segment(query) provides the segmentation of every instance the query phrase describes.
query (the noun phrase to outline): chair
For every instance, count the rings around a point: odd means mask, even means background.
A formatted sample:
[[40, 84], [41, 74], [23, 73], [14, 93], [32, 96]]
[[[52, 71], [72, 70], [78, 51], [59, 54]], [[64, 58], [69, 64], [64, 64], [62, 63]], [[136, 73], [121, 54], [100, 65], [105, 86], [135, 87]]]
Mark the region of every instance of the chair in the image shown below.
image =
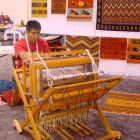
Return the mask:
[[[13, 100], [11, 108], [12, 110], [16, 102], [18, 94], [18, 88], [16, 82], [15, 83], [15, 91]], [[13, 69], [16, 69], [17, 64], [17, 60], [15, 55], [13, 56], [12, 57]]]
[[17, 63], [16, 64], [17, 60], [15, 55], [13, 56], [12, 57], [13, 68], [16, 69]]

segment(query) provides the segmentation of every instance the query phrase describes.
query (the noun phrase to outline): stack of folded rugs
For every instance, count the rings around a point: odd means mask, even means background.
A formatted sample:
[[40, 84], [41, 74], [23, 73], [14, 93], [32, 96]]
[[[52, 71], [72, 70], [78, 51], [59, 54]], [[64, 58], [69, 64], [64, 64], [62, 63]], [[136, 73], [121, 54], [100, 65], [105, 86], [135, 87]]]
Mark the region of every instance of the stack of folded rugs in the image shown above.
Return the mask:
[[[12, 106], [13, 98], [14, 98], [15, 86], [15, 82], [11, 81], [4, 80], [0, 80], [0, 102], [6, 102], [11, 106]], [[22, 104], [22, 100], [20, 95], [18, 93], [18, 95], [15, 105], [17, 105]]]

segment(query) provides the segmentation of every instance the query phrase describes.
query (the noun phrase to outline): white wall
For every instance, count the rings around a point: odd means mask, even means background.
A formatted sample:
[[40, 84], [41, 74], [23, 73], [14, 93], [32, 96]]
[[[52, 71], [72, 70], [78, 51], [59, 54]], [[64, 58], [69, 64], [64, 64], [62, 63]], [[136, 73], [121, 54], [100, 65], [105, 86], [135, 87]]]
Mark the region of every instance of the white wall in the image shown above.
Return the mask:
[[29, 0], [0, 0], [0, 16], [2, 11], [4, 15], [8, 15], [11, 19], [15, 21], [16, 24], [20, 24], [20, 20], [24, 20], [25, 25], [26, 23], [29, 19], [30, 15], [29, 14], [29, 5], [30, 7], [29, 2]]

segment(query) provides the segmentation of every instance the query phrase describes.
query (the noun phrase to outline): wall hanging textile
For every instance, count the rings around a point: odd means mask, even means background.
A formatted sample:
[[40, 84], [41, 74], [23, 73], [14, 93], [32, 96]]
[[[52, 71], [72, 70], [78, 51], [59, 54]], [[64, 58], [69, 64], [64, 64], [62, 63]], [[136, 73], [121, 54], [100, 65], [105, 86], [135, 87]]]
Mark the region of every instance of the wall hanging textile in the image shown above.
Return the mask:
[[113, 113], [120, 114], [131, 115], [140, 116], [140, 95], [132, 94], [123, 93], [113, 92], [109, 92], [108, 96], [102, 110], [104, 112]]
[[66, 0], [52, 0], [51, 10], [51, 14], [65, 14], [66, 12]]
[[115, 59], [126, 60], [126, 52], [127, 42], [127, 38], [122, 38], [106, 37], [101, 37], [100, 42], [100, 58], [111, 59]]
[[32, 0], [32, 4], [31, 13], [31, 17], [47, 17], [47, 0]]
[[96, 29], [99, 30], [104, 30], [121, 31], [140, 31], [140, 0], [98, 0], [97, 9], [97, 20]]
[[68, 0], [68, 4], [67, 19], [69, 21], [91, 21], [92, 19], [93, 3], [95, 1], [91, 0]]
[[135, 63], [140, 64], [140, 39], [130, 38], [128, 38], [128, 43], [127, 58], [127, 63]]
[[89, 49], [92, 56], [97, 57], [99, 56], [99, 37], [85, 36], [78, 36], [70, 35], [66, 35], [66, 47], [70, 49], [71, 50], [87, 49]]

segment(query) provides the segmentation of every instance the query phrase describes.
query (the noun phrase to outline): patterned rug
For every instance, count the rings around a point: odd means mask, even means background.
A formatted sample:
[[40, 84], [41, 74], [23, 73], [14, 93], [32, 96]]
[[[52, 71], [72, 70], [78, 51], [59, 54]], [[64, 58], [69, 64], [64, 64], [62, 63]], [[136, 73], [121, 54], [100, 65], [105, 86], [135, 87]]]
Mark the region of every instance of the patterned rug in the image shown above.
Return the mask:
[[92, 0], [68, 0], [68, 4], [67, 19], [69, 21], [90, 21], [92, 20], [93, 4], [94, 1]]
[[[7, 90], [2, 92], [2, 95], [6, 102], [11, 106], [12, 106], [14, 96], [15, 90], [16, 89], [10, 89], [12, 90]], [[17, 99], [15, 103], [15, 105], [18, 105], [23, 104], [22, 99], [20, 95], [21, 94], [18, 94]]]
[[140, 0], [98, 0], [97, 11], [97, 20], [96, 29], [99, 30], [104, 30], [121, 31], [140, 31]]
[[47, 0], [32, 0], [32, 4], [31, 13], [31, 17], [47, 17]]
[[127, 58], [127, 63], [135, 63], [140, 64], [140, 39], [130, 38], [128, 38], [128, 43]]
[[3, 91], [14, 89], [15, 89], [15, 82], [6, 80], [0, 80], [0, 95], [1, 95]]
[[66, 47], [70, 49], [71, 50], [77, 50], [84, 49], [82, 50], [89, 49], [92, 56], [97, 57], [99, 56], [99, 37], [85, 36], [78, 36], [70, 35], [66, 35]]
[[127, 42], [127, 38], [121, 38], [105, 37], [101, 37], [100, 42], [100, 58], [109, 59], [113, 59], [126, 60], [126, 52]]
[[[6, 102], [11, 106], [13, 101], [15, 90], [15, 82], [6, 80], [0, 80], [0, 95], [1, 101], [5, 101]], [[17, 99], [15, 105], [18, 105], [23, 103], [21, 98], [20, 94], [18, 94]]]
[[133, 94], [121, 93], [113, 92], [109, 92], [108, 96], [102, 110], [103, 112], [114, 113], [128, 115], [140, 116], [140, 95]]
[[51, 10], [51, 14], [65, 14], [66, 12], [66, 0], [52, 0]]

